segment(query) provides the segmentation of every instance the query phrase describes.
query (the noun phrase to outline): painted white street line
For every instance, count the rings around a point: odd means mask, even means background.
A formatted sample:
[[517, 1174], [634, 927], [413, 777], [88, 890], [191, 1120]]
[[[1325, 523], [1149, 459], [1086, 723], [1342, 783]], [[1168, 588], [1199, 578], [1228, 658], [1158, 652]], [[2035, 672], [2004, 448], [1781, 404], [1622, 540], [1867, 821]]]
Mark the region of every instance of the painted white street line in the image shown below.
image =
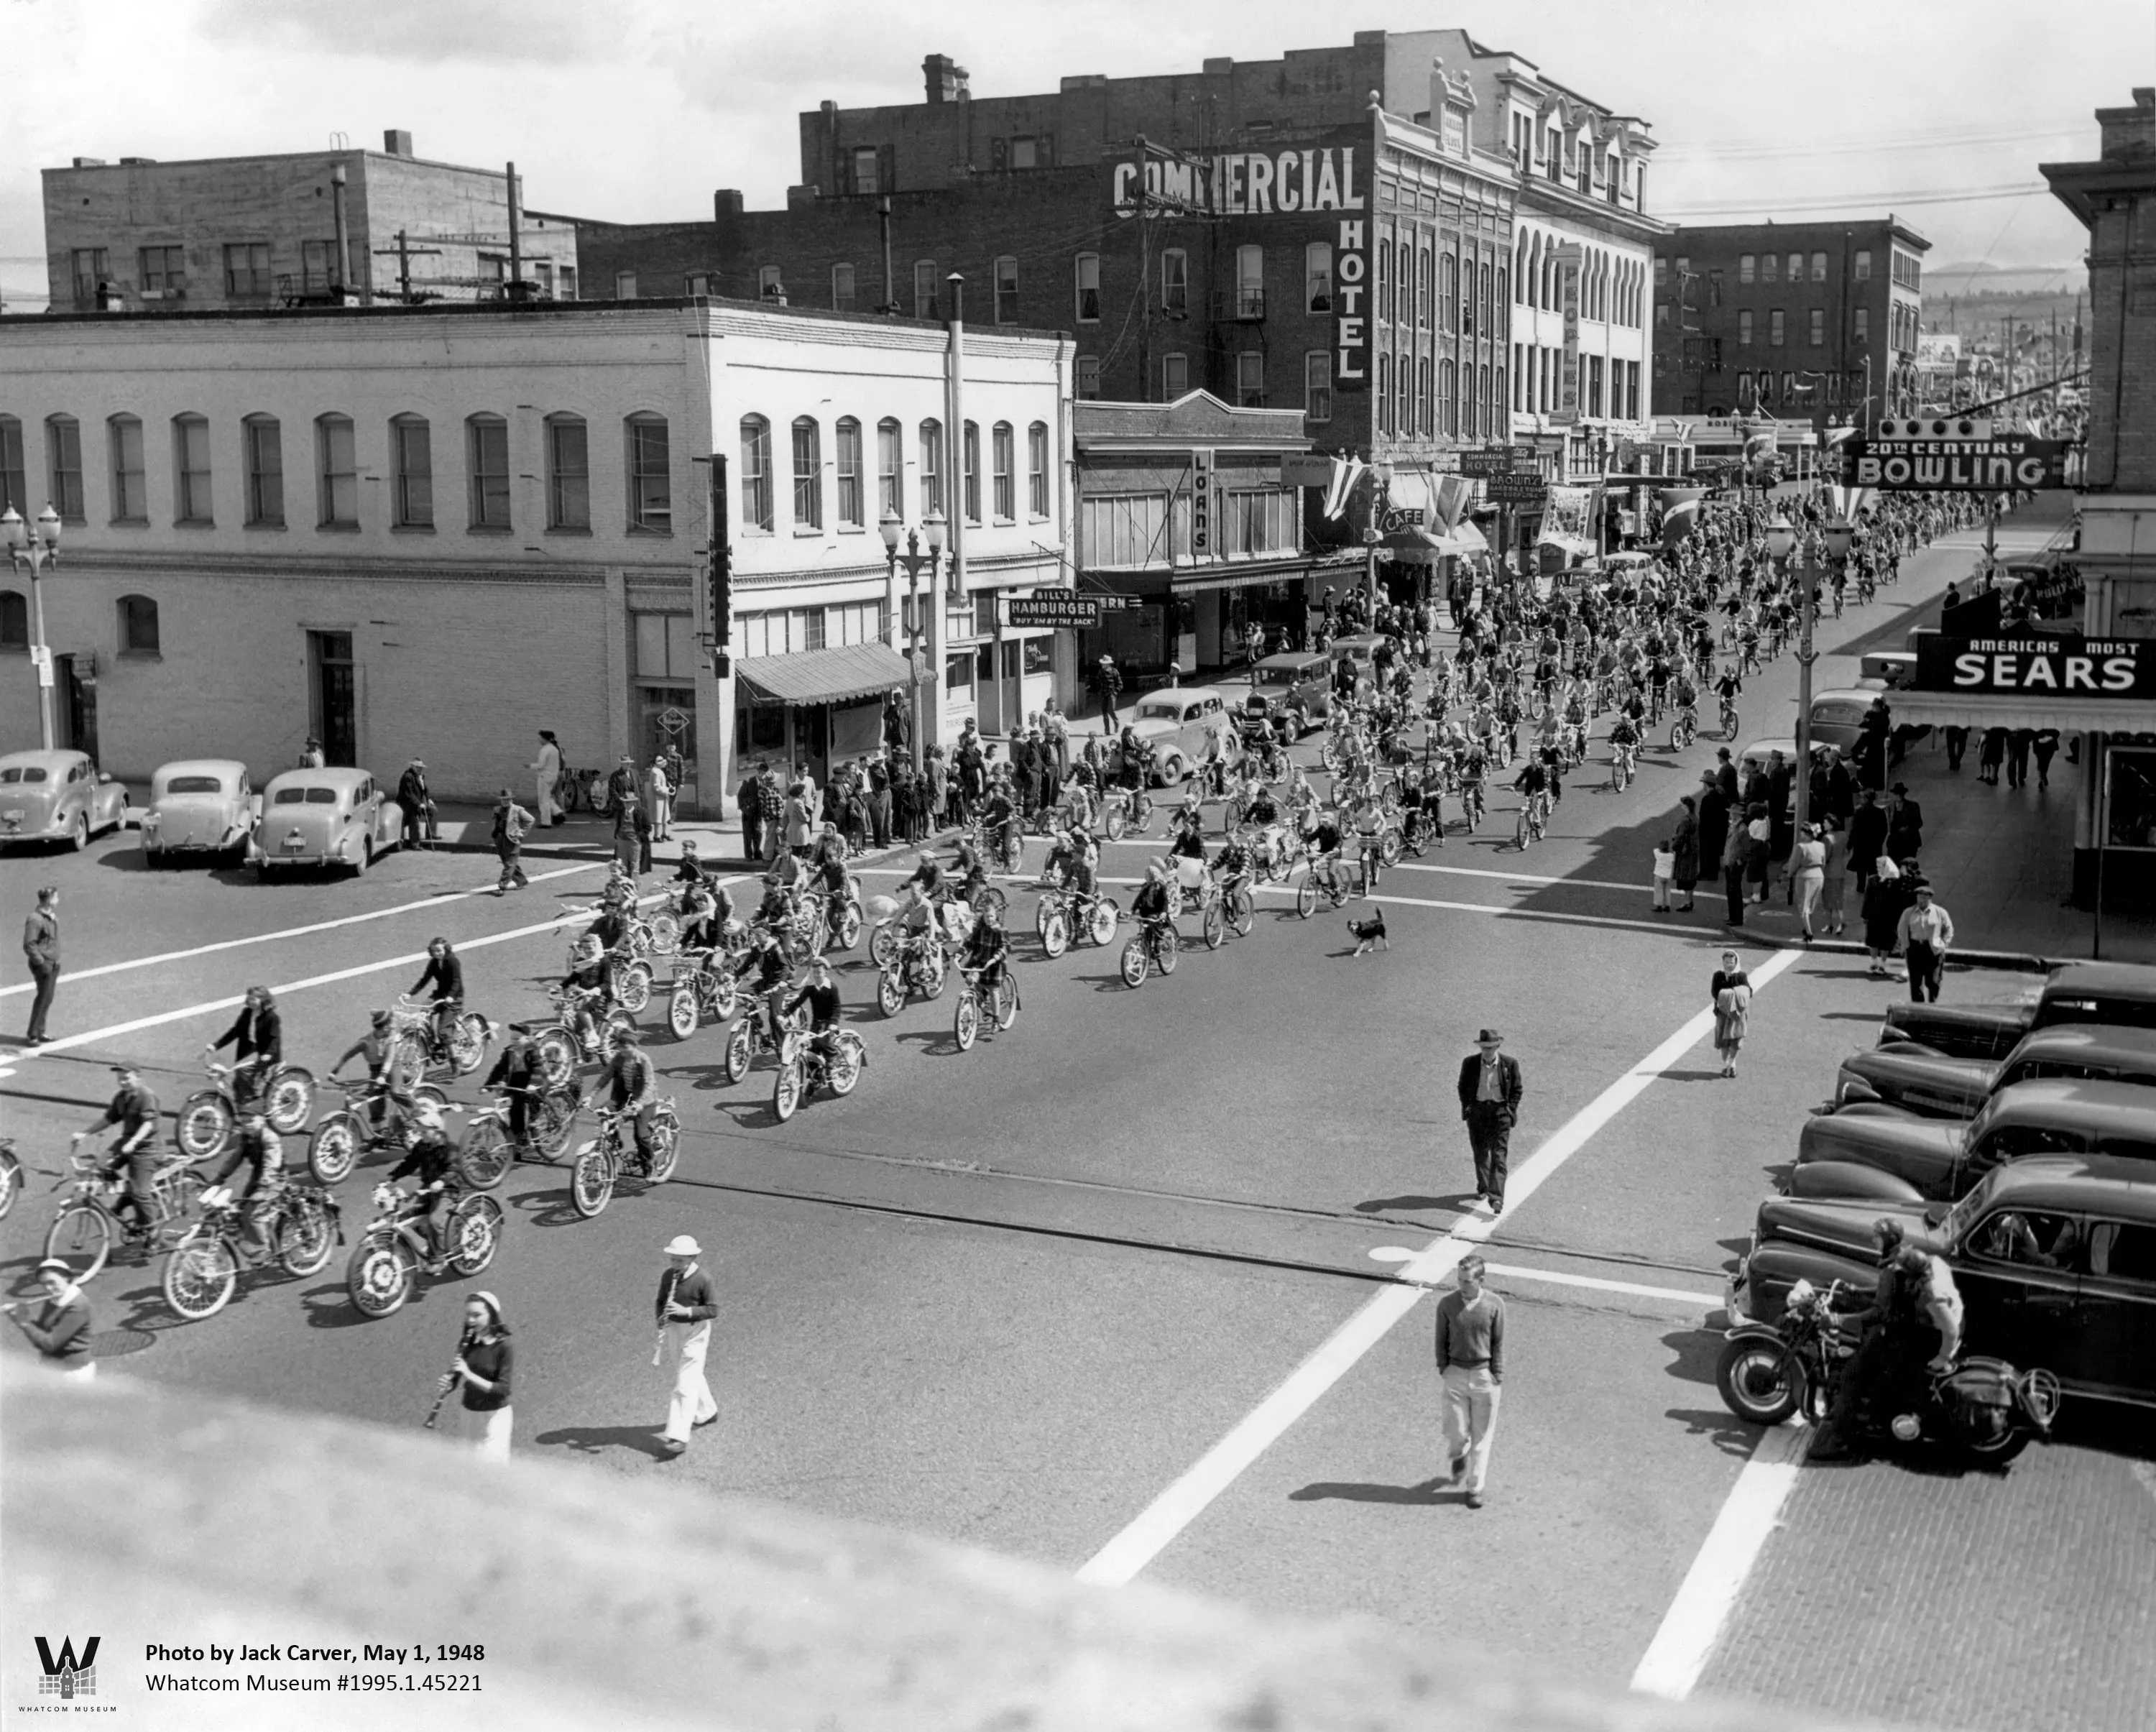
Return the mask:
[[[1511, 1174], [1503, 1215], [1468, 1217], [1414, 1256], [1402, 1268], [1403, 1282], [1374, 1294], [1263, 1401], [1079, 1570], [1080, 1580], [1117, 1586], [1132, 1580], [1427, 1296], [1428, 1286], [1449, 1277], [1462, 1257], [1489, 1236], [1611, 1120], [1711, 1030], [1713, 1012], [1697, 1013], [1562, 1127]], [[1751, 974], [1756, 993], [1795, 960], [1796, 953], [1784, 950], [1768, 958]]]
[[1673, 1699], [1685, 1699], [1695, 1686], [1710, 1658], [1734, 1604], [1794, 1484], [1811, 1434], [1809, 1427], [1799, 1423], [1770, 1427], [1761, 1436], [1630, 1681], [1632, 1690]]
[[[1681, 1290], [1602, 1277], [1598, 1277], [1488, 1262], [1486, 1270], [1493, 1276], [1668, 1300], [1695, 1308], [1720, 1308], [1725, 1302], [1722, 1295], [1692, 1290]], [[1367, 1255], [1374, 1262], [1403, 1263], [1411, 1261], [1417, 1254], [1405, 1246], [1383, 1246], [1373, 1248]]]
[[[442, 907], [464, 899], [494, 894], [493, 886], [469, 891], [444, 893], [412, 902], [339, 918], [63, 973], [59, 983], [64, 984], [164, 964], [213, 953], [305, 937], [367, 923]], [[534, 876], [528, 881], [533, 884], [605, 867], [605, 861], [583, 863]], [[24, 982], [0, 988], [0, 998], [30, 992], [33, 983]]]

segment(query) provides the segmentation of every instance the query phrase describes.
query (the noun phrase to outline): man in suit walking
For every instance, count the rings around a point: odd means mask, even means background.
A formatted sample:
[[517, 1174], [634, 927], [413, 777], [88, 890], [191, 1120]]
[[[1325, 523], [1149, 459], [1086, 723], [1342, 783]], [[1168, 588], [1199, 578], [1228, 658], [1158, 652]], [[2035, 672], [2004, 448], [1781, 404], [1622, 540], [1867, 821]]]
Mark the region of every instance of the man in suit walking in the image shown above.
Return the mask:
[[24, 1042], [28, 1046], [41, 1045], [47, 1037], [46, 1022], [60, 973], [59, 930], [57, 916], [58, 886], [48, 885], [38, 890], [35, 909], [26, 921], [23, 944], [26, 960], [35, 985]]
[[1477, 1034], [1478, 1053], [1463, 1060], [1457, 1083], [1462, 1116], [1468, 1127], [1477, 1181], [1476, 1211], [1494, 1214], [1502, 1213], [1509, 1150], [1509, 1137], [1523, 1092], [1521, 1071], [1517, 1061], [1501, 1053], [1502, 1035], [1486, 1027]]
[[663, 1431], [663, 1447], [669, 1457], [677, 1457], [687, 1450], [691, 1429], [715, 1421], [718, 1410], [704, 1369], [716, 1303], [709, 1276], [700, 1267], [701, 1247], [693, 1237], [681, 1234], [665, 1248], [670, 1266], [662, 1277], [655, 1313], [659, 1337], [652, 1363], [668, 1367], [672, 1385], [667, 1419]]

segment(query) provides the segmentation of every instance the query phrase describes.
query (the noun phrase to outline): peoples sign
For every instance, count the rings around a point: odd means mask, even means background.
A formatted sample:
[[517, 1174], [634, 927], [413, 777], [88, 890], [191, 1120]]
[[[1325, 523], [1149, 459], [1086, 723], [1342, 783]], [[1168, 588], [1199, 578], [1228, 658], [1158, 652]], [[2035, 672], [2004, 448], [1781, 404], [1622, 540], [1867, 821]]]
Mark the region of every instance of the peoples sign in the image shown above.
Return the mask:
[[1928, 633], [1917, 635], [1917, 691], [1962, 693], [2035, 694], [2105, 698], [2136, 698], [2156, 695], [2156, 663], [2143, 657], [2148, 641], [2044, 635], [1964, 638]]

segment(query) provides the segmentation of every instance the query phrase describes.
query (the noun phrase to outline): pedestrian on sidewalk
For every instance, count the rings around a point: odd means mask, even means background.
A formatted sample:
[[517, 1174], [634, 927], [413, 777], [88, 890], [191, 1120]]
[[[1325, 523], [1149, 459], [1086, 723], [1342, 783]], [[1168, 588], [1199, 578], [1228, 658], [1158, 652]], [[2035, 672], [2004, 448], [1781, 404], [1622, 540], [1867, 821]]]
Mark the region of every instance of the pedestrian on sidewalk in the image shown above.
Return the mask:
[[23, 943], [26, 961], [35, 986], [26, 1030], [25, 1045], [37, 1046], [47, 1039], [47, 1020], [60, 973], [59, 929], [57, 917], [58, 886], [48, 885], [38, 889], [34, 909], [26, 920]]
[[1455, 1288], [1439, 1301], [1435, 1322], [1435, 1360], [1440, 1377], [1444, 1436], [1450, 1470], [1439, 1483], [1464, 1483], [1465, 1503], [1469, 1508], [1483, 1508], [1488, 1464], [1499, 1411], [1504, 1370], [1505, 1305], [1486, 1286], [1484, 1259], [1471, 1251], [1457, 1265]]
[[1710, 984], [1710, 1004], [1714, 1014], [1713, 1039], [1715, 1048], [1722, 1061], [1721, 1075], [1726, 1078], [1736, 1076], [1736, 1061], [1747, 1032], [1752, 985], [1735, 949], [1723, 950], [1720, 967], [1712, 975]]
[[543, 729], [538, 731], [540, 743], [536, 760], [526, 767], [534, 773], [535, 802], [539, 825], [553, 828], [561, 823], [561, 813], [556, 801], [556, 791], [562, 771], [562, 755], [552, 731]]
[[1864, 924], [1864, 938], [1869, 957], [1867, 973], [1875, 979], [1891, 976], [1888, 958], [1896, 948], [1901, 917], [1907, 906], [1899, 869], [1890, 858], [1882, 857], [1861, 899], [1861, 912]]
[[1686, 897], [1679, 912], [1691, 912], [1695, 905], [1695, 890], [1700, 873], [1702, 846], [1702, 826], [1697, 813], [1699, 802], [1691, 795], [1681, 796], [1681, 815], [1671, 840], [1671, 878], [1676, 888]]
[[1675, 866], [1674, 836], [1664, 838], [1656, 844], [1652, 856], [1653, 912], [1671, 912], [1670, 897], [1671, 880]]
[[501, 865], [501, 875], [495, 894], [504, 897], [510, 889], [528, 887], [528, 881], [521, 863], [521, 840], [533, 821], [531, 814], [516, 804], [510, 789], [501, 789], [492, 813], [491, 836]]
[[1099, 700], [1101, 722], [1105, 731], [1113, 732], [1118, 726], [1116, 699], [1122, 686], [1122, 681], [1111, 655], [1104, 653], [1100, 658], [1094, 674], [1094, 681]]
[[1846, 850], [1858, 892], [1861, 897], [1876, 874], [1879, 861], [1885, 856], [1888, 823], [1888, 813], [1878, 804], [1876, 791], [1867, 787], [1860, 792], [1857, 806], [1850, 821]]
[[1833, 820], [1820, 827], [1825, 854], [1822, 864], [1821, 909], [1828, 935], [1840, 936], [1845, 927], [1845, 905], [1848, 862], [1846, 840], [1844, 831]]
[[1907, 784], [1897, 782], [1892, 786], [1888, 812], [1888, 826], [1885, 853], [1905, 868], [1921, 849], [1922, 841], [1922, 815], [1920, 804], [1909, 795]]
[[809, 851], [816, 830], [817, 822], [809, 786], [805, 778], [795, 780], [788, 789], [785, 806], [784, 842], [787, 851], [796, 859], [804, 858]]
[[643, 845], [639, 833], [639, 821], [642, 815], [641, 809], [633, 797], [619, 802], [612, 809], [613, 821], [612, 840], [613, 853], [622, 871], [632, 876], [637, 873]]
[[396, 796], [403, 820], [403, 845], [408, 851], [424, 846], [432, 834], [431, 815], [434, 808], [423, 761], [413, 758], [400, 777]]
[[499, 1300], [490, 1292], [475, 1291], [465, 1308], [464, 1334], [450, 1373], [462, 1386], [457, 1434], [482, 1458], [502, 1462], [510, 1459], [513, 1416], [511, 1404], [514, 1351]]
[[92, 1318], [88, 1299], [74, 1280], [69, 1264], [59, 1257], [47, 1257], [38, 1265], [36, 1274], [44, 1297], [34, 1310], [24, 1316], [18, 1301], [0, 1305], [38, 1351], [44, 1365], [64, 1376], [80, 1380], [95, 1380], [96, 1365], [90, 1353]]
[[1970, 730], [1967, 727], [1949, 725], [1944, 730], [1948, 767], [1950, 772], [1958, 773], [1966, 751]]
[[326, 767], [326, 758], [319, 738], [310, 734], [305, 738], [300, 756], [295, 767], [305, 769], [319, 769]]
[[2010, 789], [2025, 786], [2028, 778], [2028, 762], [2035, 736], [2035, 730], [2024, 727], [2013, 730], [2009, 736], [2006, 761], [2007, 784]]
[[1518, 1061], [1501, 1053], [1502, 1035], [1486, 1026], [1476, 1036], [1478, 1052], [1462, 1061], [1456, 1087], [1463, 1118], [1468, 1127], [1478, 1190], [1473, 1207], [1479, 1212], [1502, 1214], [1507, 1174], [1510, 1131], [1515, 1124], [1524, 1088]]
[[1773, 848], [1774, 825], [1764, 801], [1753, 801], [1746, 809], [1743, 832], [1745, 840], [1745, 871], [1748, 901], [1763, 905], [1766, 900], [1774, 859]]
[[1936, 902], [1931, 885], [1920, 881], [1913, 888], [1913, 904], [1900, 915], [1897, 933], [1906, 948], [1910, 996], [1912, 1002], [1937, 1002], [1946, 955], [1954, 938], [1954, 925], [1948, 911]]
[[941, 745], [932, 745], [926, 749], [923, 772], [926, 785], [924, 807], [925, 828], [932, 830], [947, 820], [951, 788], [948, 769]]
[[[1052, 694], [1045, 702], [1041, 716], [1042, 740], [1054, 756], [1054, 779], [1058, 786], [1068, 778], [1070, 768], [1068, 722]], [[1047, 804], [1054, 804], [1058, 794], [1052, 793], [1045, 794]]]
[[1791, 859], [1793, 886], [1802, 942], [1809, 946], [1815, 935], [1813, 918], [1824, 892], [1827, 847], [1819, 825], [1808, 824], [1794, 845]]
[[885, 753], [893, 763], [910, 758], [911, 724], [903, 688], [893, 688], [887, 696], [881, 719], [881, 735]]
[[642, 798], [652, 841], [669, 840], [674, 786], [668, 773], [664, 752], [647, 766], [643, 777]]
[[2057, 730], [2047, 728], [2037, 731], [2031, 743], [2037, 771], [2037, 785], [2040, 790], [2049, 789], [2049, 769], [2052, 760], [2059, 748], [2061, 737]]
[[617, 814], [624, 807], [636, 805], [638, 799], [639, 779], [632, 756], [624, 753], [615, 769], [609, 775], [607, 784], [608, 810], [610, 815]]
[[867, 818], [874, 846], [880, 850], [891, 846], [893, 834], [892, 759], [882, 752], [870, 757], [865, 767]]
[[785, 793], [775, 768], [767, 759], [759, 763], [758, 772], [759, 805], [762, 828], [761, 858], [767, 862], [776, 861], [783, 851], [785, 805]]
[[677, 1457], [686, 1451], [692, 1430], [716, 1421], [718, 1411], [705, 1370], [716, 1303], [709, 1276], [700, 1267], [701, 1247], [693, 1237], [681, 1234], [665, 1247], [670, 1266], [662, 1276], [655, 1311], [659, 1338], [651, 1363], [667, 1370], [671, 1386], [667, 1418], [662, 1431], [662, 1447], [668, 1457]]
[[747, 769], [736, 794], [742, 829], [743, 861], [752, 866], [764, 859], [763, 833], [766, 819], [762, 801], [762, 762], [756, 763]]
[[1997, 786], [2000, 768], [2004, 761], [2009, 734], [2004, 727], [1992, 727], [1984, 732], [1979, 751], [1979, 780], [1988, 785]]
[[1750, 843], [1747, 820], [1742, 808], [1732, 809], [1719, 864], [1725, 892], [1727, 924], [1736, 928], [1743, 927], [1746, 900], [1745, 864]]

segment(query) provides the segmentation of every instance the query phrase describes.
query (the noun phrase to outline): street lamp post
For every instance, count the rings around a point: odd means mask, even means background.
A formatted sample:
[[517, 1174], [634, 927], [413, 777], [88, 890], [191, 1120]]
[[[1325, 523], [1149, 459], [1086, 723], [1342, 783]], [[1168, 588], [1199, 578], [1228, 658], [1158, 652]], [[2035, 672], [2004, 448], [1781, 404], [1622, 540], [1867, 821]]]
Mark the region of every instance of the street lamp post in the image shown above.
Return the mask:
[[920, 529], [904, 528], [896, 507], [886, 507], [880, 520], [880, 530], [887, 553], [887, 569], [895, 585], [897, 568], [902, 563], [909, 578], [906, 615], [910, 676], [909, 712], [913, 767], [918, 771], [923, 763], [922, 718], [920, 708], [923, 666], [921, 643], [927, 624], [921, 607], [920, 582], [923, 571], [928, 573], [930, 600], [935, 599], [937, 568], [945, 547], [947, 521], [939, 507], [932, 504]]
[[1825, 526], [1803, 547], [1803, 563], [1794, 563], [1800, 547], [1798, 532], [1784, 520], [1777, 518], [1765, 531], [1768, 555], [1799, 583], [1800, 640], [1796, 653], [1799, 673], [1795, 738], [1797, 760], [1794, 774], [1794, 828], [1799, 842], [1810, 818], [1810, 721], [1818, 587], [1834, 565], [1845, 560], [1853, 541], [1854, 527], [1845, 523]]
[[13, 568], [29, 571], [31, 583], [31, 655], [38, 682], [41, 748], [49, 752], [55, 745], [53, 660], [46, 637], [41, 585], [43, 573], [58, 563], [62, 522], [49, 503], [32, 527], [27, 526], [19, 512], [12, 506], [0, 517], [0, 540], [4, 540]]

